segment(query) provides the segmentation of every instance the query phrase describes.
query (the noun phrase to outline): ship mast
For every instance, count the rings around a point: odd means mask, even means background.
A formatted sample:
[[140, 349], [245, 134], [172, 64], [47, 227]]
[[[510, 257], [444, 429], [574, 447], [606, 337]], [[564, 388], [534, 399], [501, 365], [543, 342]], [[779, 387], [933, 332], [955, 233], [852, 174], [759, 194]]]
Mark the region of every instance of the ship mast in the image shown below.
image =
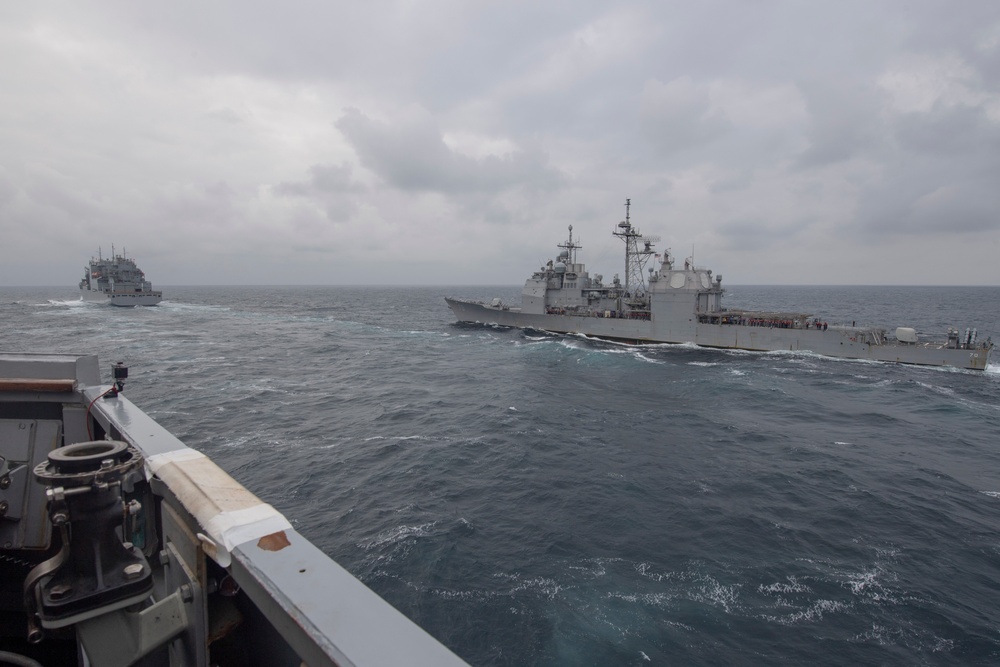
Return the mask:
[[573, 226], [569, 225], [569, 240], [556, 246], [567, 250], [569, 263], [574, 264], [576, 263], [576, 250], [581, 249], [583, 247], [575, 243], [572, 236]]
[[653, 243], [659, 241], [659, 237], [649, 236], [643, 236], [638, 229], [633, 227], [630, 222], [630, 199], [626, 199], [626, 219], [617, 225], [617, 230], [612, 233], [626, 243], [625, 276], [625, 289], [645, 289], [646, 284], [643, 275], [644, 266], [654, 254]]

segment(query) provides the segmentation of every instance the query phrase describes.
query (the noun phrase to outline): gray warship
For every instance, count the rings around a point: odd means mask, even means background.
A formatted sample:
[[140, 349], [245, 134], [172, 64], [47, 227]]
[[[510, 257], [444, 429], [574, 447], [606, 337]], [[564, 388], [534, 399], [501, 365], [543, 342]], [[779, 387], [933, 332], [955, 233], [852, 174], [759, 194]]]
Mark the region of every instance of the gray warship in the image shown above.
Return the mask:
[[25, 666], [177, 667], [330, 666], [381, 667], [387, 665], [457, 667], [467, 664], [365, 586], [296, 531], [282, 514], [253, 495], [203, 454], [184, 445], [122, 394], [129, 369], [120, 363], [111, 366], [112, 384], [102, 384], [96, 355], [0, 353], [0, 663]]
[[153, 290], [150, 282], [145, 279], [144, 272], [138, 268], [134, 260], [126, 256], [124, 251], [119, 255], [115, 253], [112, 245], [112, 258], [102, 258], [100, 250], [97, 258], [92, 257], [79, 284], [82, 299], [105, 302], [114, 306], [127, 307], [157, 305], [162, 299], [162, 292]]
[[573, 226], [569, 226], [569, 239], [557, 246], [562, 251], [527, 280], [522, 291], [520, 308], [507, 304], [497, 297], [489, 303], [450, 297], [445, 299], [458, 321], [514, 327], [639, 343], [691, 343], [702, 347], [759, 351], [802, 351], [830, 357], [985, 370], [994, 345], [989, 338], [980, 343], [976, 329], [949, 328], [941, 341], [922, 341], [913, 327], [897, 327], [892, 333], [874, 326], [830, 325], [808, 313], [755, 311], [723, 308], [722, 276], [695, 265], [690, 257], [678, 266], [669, 252], [657, 253], [653, 245], [660, 239], [642, 235], [629, 219], [630, 200], [626, 200], [626, 218], [611, 232], [625, 243], [625, 281], [616, 275], [610, 284], [605, 284], [601, 275], [590, 276], [576, 254], [582, 248], [573, 238]]

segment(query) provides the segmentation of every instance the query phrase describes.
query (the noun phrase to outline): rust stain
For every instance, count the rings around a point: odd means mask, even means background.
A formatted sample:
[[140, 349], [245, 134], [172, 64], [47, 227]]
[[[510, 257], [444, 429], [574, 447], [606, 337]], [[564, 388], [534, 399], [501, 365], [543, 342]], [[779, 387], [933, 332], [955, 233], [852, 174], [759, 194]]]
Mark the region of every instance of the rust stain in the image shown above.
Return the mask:
[[290, 542], [286, 536], [284, 530], [264, 536], [258, 541], [257, 545], [260, 549], [268, 551], [279, 551], [284, 548], [290, 546]]
[[59, 393], [75, 391], [75, 379], [46, 379], [24, 378], [2, 378], [0, 381], [0, 391], [7, 392], [38, 392]]

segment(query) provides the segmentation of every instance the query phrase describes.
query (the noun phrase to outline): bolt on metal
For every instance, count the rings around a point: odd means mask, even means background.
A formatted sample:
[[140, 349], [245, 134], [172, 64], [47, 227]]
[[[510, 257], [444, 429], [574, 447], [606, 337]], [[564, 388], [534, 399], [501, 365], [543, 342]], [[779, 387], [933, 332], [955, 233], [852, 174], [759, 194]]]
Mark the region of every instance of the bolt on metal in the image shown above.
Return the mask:
[[127, 579], [132, 579], [136, 578], [142, 574], [143, 570], [143, 565], [139, 563], [134, 563], [129, 565], [128, 565], [123, 568], [123, 573]]

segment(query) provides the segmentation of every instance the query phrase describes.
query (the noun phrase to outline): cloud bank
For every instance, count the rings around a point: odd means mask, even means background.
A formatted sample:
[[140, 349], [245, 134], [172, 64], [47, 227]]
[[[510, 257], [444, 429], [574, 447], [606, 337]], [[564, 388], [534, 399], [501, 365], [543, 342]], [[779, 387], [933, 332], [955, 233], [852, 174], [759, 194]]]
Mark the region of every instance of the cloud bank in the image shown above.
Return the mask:
[[631, 197], [633, 221], [667, 248], [690, 249], [733, 283], [899, 283], [1000, 284], [1000, 18], [989, 0], [950, 6], [926, 2], [846, 3], [736, 2], [369, 3], [355, 7], [303, 1], [279, 5], [222, 1], [215, 3], [8, 3], [0, 15], [0, 285], [75, 285], [81, 267], [99, 248], [126, 247], [156, 284], [518, 284], [563, 238], [568, 224], [586, 245], [582, 257], [594, 272], [619, 272], [619, 249], [609, 233]]

